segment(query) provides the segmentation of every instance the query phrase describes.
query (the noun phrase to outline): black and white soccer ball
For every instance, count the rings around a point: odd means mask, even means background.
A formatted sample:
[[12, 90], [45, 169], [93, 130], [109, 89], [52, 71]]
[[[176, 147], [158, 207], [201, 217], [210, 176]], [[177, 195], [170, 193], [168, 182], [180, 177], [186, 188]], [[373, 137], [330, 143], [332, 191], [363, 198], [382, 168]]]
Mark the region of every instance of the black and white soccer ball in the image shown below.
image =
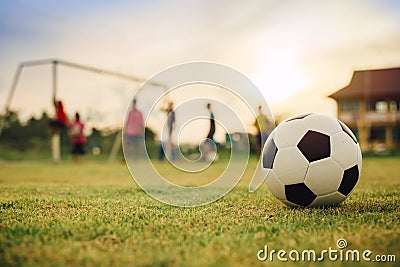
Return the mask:
[[349, 128], [342, 122], [330, 116], [319, 114], [309, 114], [292, 117], [281, 123], [275, 128], [267, 140], [262, 153], [262, 166], [267, 171], [266, 182], [273, 195], [287, 205], [304, 207], [315, 206], [332, 206], [344, 201], [352, 191], [357, 183], [361, 172], [362, 164], [362, 154], [356, 138]]

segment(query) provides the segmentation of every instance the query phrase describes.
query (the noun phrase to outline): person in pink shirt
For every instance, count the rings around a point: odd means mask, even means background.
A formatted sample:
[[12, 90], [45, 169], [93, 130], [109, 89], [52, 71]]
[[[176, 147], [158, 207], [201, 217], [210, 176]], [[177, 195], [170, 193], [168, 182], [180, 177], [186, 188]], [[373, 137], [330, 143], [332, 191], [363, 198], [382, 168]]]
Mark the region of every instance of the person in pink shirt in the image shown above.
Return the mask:
[[141, 142], [143, 142], [144, 126], [144, 122], [142, 113], [137, 108], [136, 103], [136, 99], [133, 99], [132, 107], [128, 114], [124, 130], [124, 139], [126, 151], [126, 156], [130, 158], [132, 156], [136, 159], [140, 158], [141, 151], [140, 146]]
[[74, 121], [70, 123], [69, 128], [70, 141], [72, 146], [72, 151], [71, 151], [73, 158], [73, 160], [77, 162], [81, 162], [82, 160], [82, 156], [83, 156], [85, 152], [84, 147], [86, 142], [86, 138], [84, 134], [84, 126], [83, 122], [81, 122], [79, 113], [75, 113], [75, 119]]

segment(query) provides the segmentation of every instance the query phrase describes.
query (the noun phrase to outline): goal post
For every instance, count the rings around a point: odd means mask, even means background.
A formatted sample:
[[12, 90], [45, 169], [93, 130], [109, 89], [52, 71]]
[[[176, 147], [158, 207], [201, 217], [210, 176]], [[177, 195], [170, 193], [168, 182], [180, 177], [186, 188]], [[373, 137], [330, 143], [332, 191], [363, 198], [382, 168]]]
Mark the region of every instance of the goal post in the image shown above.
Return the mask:
[[[52, 69], [52, 87], [52, 101], [57, 100], [58, 86], [58, 66], [62, 65], [71, 68], [103, 75], [116, 77], [117, 78], [127, 80], [136, 83], [142, 83], [146, 81], [146, 79], [140, 77], [100, 68], [76, 63], [58, 59], [44, 59], [40, 60], [26, 61], [19, 63], [14, 75], [5, 104], [3, 117], [2, 115], [0, 119], [0, 142], [2, 132], [5, 126], [5, 121], [11, 110], [10, 109], [12, 101], [24, 68], [29, 67], [33, 67], [43, 65], [51, 65]], [[52, 158], [54, 162], [59, 162], [61, 158], [60, 139], [60, 134], [55, 131], [52, 134], [51, 144]], [[116, 144], [122, 140], [115, 140], [113, 148], [110, 154], [109, 161], [115, 159], [121, 144]], [[164, 90], [168, 87], [161, 83], [151, 82], [150, 84], [154, 86], [163, 88]], [[121, 139], [121, 134], [118, 134], [116, 138]]]

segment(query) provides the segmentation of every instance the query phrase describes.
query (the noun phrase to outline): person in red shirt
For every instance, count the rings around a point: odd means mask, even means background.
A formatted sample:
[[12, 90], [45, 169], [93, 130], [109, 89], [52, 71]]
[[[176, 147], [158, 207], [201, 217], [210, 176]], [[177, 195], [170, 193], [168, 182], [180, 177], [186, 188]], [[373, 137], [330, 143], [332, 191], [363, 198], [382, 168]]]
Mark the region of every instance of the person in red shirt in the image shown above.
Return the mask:
[[55, 98], [53, 98], [53, 102], [55, 110], [55, 117], [54, 119], [50, 119], [48, 123], [50, 127], [51, 131], [51, 143], [52, 157], [54, 162], [56, 163], [60, 161], [61, 155], [61, 143], [60, 139], [61, 133], [62, 132], [67, 129], [68, 123], [68, 119], [66, 114], [64, 110], [64, 107], [62, 101], [58, 101], [57, 102]]
[[82, 156], [83, 156], [85, 152], [84, 147], [86, 142], [86, 138], [84, 134], [84, 123], [81, 122], [79, 113], [75, 113], [75, 120], [69, 124], [69, 131], [70, 139], [72, 147], [72, 151], [71, 151], [74, 161], [79, 162], [83, 161], [82, 160]]
[[50, 121], [49, 123], [54, 133], [55, 132], [59, 132], [63, 129], [68, 125], [68, 119], [66, 114], [64, 110], [64, 107], [62, 101], [56, 101], [54, 98], [54, 105], [56, 113], [56, 118], [51, 120]]
[[125, 125], [124, 132], [124, 140], [126, 151], [125, 156], [129, 158], [133, 157], [136, 159], [140, 158], [142, 153], [141, 149], [140, 142], [143, 142], [144, 126], [144, 122], [142, 112], [137, 109], [136, 102], [135, 98], [132, 103], [132, 107], [128, 114]]

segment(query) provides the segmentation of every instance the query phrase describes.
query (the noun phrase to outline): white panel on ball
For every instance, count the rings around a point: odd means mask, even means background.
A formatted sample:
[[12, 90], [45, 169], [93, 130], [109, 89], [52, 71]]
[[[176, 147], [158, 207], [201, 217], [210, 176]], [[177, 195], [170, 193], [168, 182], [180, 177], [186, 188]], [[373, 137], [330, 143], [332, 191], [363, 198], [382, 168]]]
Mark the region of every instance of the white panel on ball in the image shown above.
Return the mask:
[[319, 196], [312, 202], [310, 206], [314, 207], [319, 206], [331, 206], [337, 204], [338, 204], [346, 199], [346, 196], [345, 196], [338, 192], [334, 192], [329, 194]]
[[302, 124], [302, 119], [298, 119], [290, 121], [285, 121], [278, 125], [275, 129], [275, 143], [279, 150], [281, 148], [293, 147], [297, 145], [297, 144], [301, 139], [307, 131], [306, 126], [303, 122]]
[[312, 114], [304, 118], [304, 124], [311, 126], [308, 129], [317, 131], [323, 133], [327, 135], [332, 135], [340, 131], [342, 131], [342, 129], [338, 121], [334, 118], [326, 115], [318, 114]]
[[297, 147], [288, 147], [290, 148], [279, 149], [275, 158], [273, 169], [278, 178], [286, 185], [298, 183], [303, 183], [304, 179], [309, 164], [307, 160]]
[[306, 177], [304, 182], [310, 190], [314, 192], [317, 196], [326, 194], [331, 193], [335, 191], [339, 188], [342, 178], [344, 171], [342, 167], [338, 165], [335, 161], [330, 158], [325, 159], [321, 160], [311, 163], [307, 172]]
[[265, 181], [268, 186], [270, 190], [274, 195], [276, 197], [281, 200], [285, 199], [285, 193], [284, 184], [278, 179], [273, 170], [270, 170]]
[[346, 132], [342, 131], [337, 133], [331, 137], [331, 156], [343, 169], [347, 169], [357, 164], [358, 162], [358, 151], [360, 150], [358, 144], [356, 144]]

